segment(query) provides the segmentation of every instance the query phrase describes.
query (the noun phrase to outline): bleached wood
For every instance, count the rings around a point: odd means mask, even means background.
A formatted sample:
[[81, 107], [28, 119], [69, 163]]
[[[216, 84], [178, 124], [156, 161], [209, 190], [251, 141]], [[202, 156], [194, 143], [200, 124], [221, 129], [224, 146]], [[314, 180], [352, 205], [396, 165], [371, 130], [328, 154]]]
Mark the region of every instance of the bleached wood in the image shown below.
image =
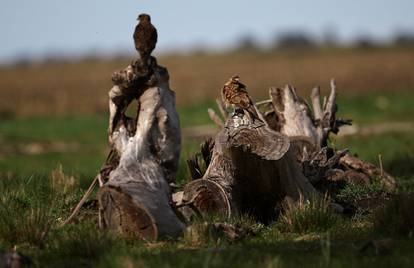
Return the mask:
[[320, 88], [318, 87], [314, 87], [311, 93], [311, 99], [314, 116], [315, 120], [322, 120], [322, 112], [320, 100]]
[[310, 110], [305, 101], [296, 94], [296, 90], [290, 85], [286, 85], [283, 89], [277, 88], [270, 88], [269, 93], [276, 113], [279, 120], [280, 132], [288, 136], [305, 136], [312, 140], [314, 144], [318, 144], [318, 139], [319, 139], [317, 131], [310, 116]]
[[[378, 168], [346, 153], [347, 149], [338, 151], [332, 150], [328, 154], [328, 141], [330, 133], [337, 134], [342, 126], [351, 124], [351, 120], [345, 120], [336, 118], [336, 113], [338, 109], [336, 101], [337, 95], [337, 88], [335, 80], [333, 78], [330, 82], [330, 91], [329, 96], [323, 98], [323, 104], [320, 103], [320, 91], [319, 86], [313, 89], [311, 95], [312, 111], [303, 99], [298, 96], [295, 89], [291, 86], [287, 86], [282, 89], [271, 88], [269, 91], [273, 106], [269, 114], [275, 113], [276, 117], [267, 116], [269, 125], [277, 126], [277, 128], [291, 139], [292, 146], [295, 150], [298, 162], [301, 163], [302, 169], [305, 174], [311, 181], [316, 182], [324, 178], [329, 177], [328, 174], [337, 167], [341, 167], [345, 171], [348, 169], [365, 174], [373, 180], [382, 174]], [[395, 189], [395, 179], [386, 173], [381, 179], [384, 185], [390, 189]], [[313, 141], [314, 146], [311, 145], [309, 141]]]
[[224, 121], [228, 120], [227, 119], [229, 114], [228, 113], [224, 103], [223, 103], [222, 99], [216, 99], [216, 103], [219, 110]]
[[215, 123], [217, 127], [222, 128], [224, 125], [223, 121], [221, 119], [215, 112], [213, 109], [209, 108], [208, 111], [209, 116], [211, 120]]
[[[170, 236], [174, 237], [180, 234], [184, 227], [183, 223], [179, 220], [171, 206], [171, 195], [169, 184], [173, 179], [178, 168], [181, 139], [178, 115], [175, 108], [175, 93], [169, 88], [168, 79], [168, 72], [162, 67], [154, 66], [154, 73], [152, 79], [152, 85], [140, 89], [136, 88], [137, 96], [131, 88], [116, 84], [110, 91], [110, 105], [109, 140], [120, 156], [119, 164], [110, 174], [108, 179], [99, 191], [100, 209], [100, 226], [125, 235], [132, 232], [135, 236], [142, 229], [142, 238], [153, 239], [159, 236]], [[127, 105], [131, 103], [133, 97], [137, 97], [138, 107], [137, 120], [127, 119], [124, 113]], [[155, 223], [143, 227], [139, 224], [151, 223]], [[130, 65], [127, 70], [135, 70]]]
[[260, 101], [255, 103], [255, 106], [258, 107], [262, 105], [268, 105], [272, 103], [273, 102], [269, 99], [267, 100]]

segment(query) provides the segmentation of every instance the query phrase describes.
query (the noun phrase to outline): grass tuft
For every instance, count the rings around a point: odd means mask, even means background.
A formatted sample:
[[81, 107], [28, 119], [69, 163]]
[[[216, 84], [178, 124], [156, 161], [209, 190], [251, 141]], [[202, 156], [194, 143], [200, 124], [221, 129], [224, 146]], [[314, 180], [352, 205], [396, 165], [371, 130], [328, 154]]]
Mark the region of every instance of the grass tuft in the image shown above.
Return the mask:
[[0, 180], [0, 192], [2, 193], [0, 197], [0, 244], [10, 247], [20, 244], [27, 244], [39, 247], [43, 246], [49, 232], [59, 220], [62, 220], [62, 211], [69, 211], [78, 198], [79, 193], [77, 181], [74, 177], [66, 175], [62, 170], [62, 166], [58, 166], [58, 168], [52, 171], [50, 177], [40, 176], [34, 176], [27, 178], [12, 177], [7, 177]]
[[16, 179], [6, 179], [0, 180], [0, 187], [2, 195], [0, 197], [0, 241], [10, 247], [22, 243], [27, 243], [38, 247], [42, 246], [47, 235], [54, 221], [53, 214], [53, 202], [55, 197], [45, 181], [40, 178], [30, 178], [26, 180]]
[[384, 189], [382, 185], [379, 183], [375, 182], [368, 185], [359, 185], [351, 183], [347, 183], [346, 185], [340, 192], [336, 197], [339, 200], [346, 203], [352, 203], [358, 200], [366, 198], [369, 198], [380, 195], [384, 193]]
[[69, 194], [73, 192], [78, 186], [78, 181], [72, 176], [67, 175], [63, 172], [63, 168], [61, 164], [59, 164], [57, 168], [53, 170], [52, 170], [50, 178], [51, 180], [51, 185], [53, 189], [54, 190], [61, 193], [62, 194]]
[[330, 199], [326, 196], [324, 197], [314, 197], [308, 201], [301, 198], [299, 202], [285, 206], [285, 210], [280, 216], [277, 223], [278, 227], [284, 232], [291, 232], [303, 234], [310, 232], [323, 232], [330, 229], [337, 224], [339, 219], [337, 215], [333, 214], [330, 208]]

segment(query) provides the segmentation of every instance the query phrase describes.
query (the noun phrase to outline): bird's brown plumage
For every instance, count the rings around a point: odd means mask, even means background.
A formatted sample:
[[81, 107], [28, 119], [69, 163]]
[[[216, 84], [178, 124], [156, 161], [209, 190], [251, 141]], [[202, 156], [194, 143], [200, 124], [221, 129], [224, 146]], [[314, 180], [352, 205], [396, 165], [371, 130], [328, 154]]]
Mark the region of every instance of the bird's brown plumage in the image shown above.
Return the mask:
[[155, 49], [158, 37], [156, 28], [151, 24], [151, 17], [147, 14], [140, 14], [138, 18], [139, 22], [135, 29], [133, 37], [136, 49], [140, 55], [141, 59], [144, 64], [148, 64], [148, 61], [153, 50]]
[[227, 105], [225, 106], [233, 105], [237, 108], [242, 109], [248, 112], [249, 116], [254, 120], [256, 119], [260, 119], [255, 108], [253, 103], [248, 94], [246, 86], [240, 82], [239, 76], [234, 76], [229, 79], [223, 87], [222, 92], [222, 96], [223, 102]]

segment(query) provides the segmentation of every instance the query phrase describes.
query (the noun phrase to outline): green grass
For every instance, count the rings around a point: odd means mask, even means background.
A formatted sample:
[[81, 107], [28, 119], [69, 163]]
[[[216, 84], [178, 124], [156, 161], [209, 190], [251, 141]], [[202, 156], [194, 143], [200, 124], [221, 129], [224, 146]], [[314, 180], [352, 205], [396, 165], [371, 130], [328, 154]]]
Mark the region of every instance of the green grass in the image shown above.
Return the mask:
[[[107, 153], [107, 138], [106, 134], [107, 122], [106, 115], [90, 116], [40, 117], [32, 117], [26, 118], [12, 117], [2, 119], [0, 126], [0, 144], [5, 144], [9, 151], [0, 150], [0, 173], [10, 171], [18, 175], [29, 176], [33, 174], [45, 175], [60, 163], [64, 166], [65, 172], [83, 177], [90, 177], [95, 175]], [[413, 122], [414, 108], [412, 104], [413, 94], [405, 92], [396, 94], [382, 94], [339, 97], [339, 116], [345, 118], [352, 118], [356, 124], [361, 126], [383, 122], [406, 121]], [[401, 167], [393, 168], [393, 161], [409, 163], [413, 156], [406, 152], [414, 152], [414, 146], [410, 135], [391, 134], [370, 138], [353, 137], [344, 139], [333, 139], [338, 147], [349, 147], [352, 151], [356, 152], [369, 161], [377, 161], [378, 153], [382, 154], [387, 167], [398, 174]], [[178, 108], [182, 128], [211, 123], [206, 111], [208, 107], [215, 107], [214, 101], [210, 101], [198, 105]], [[21, 154], [15, 148], [19, 146], [25, 146], [31, 143], [37, 143], [47, 148], [50, 144], [57, 141], [67, 143], [73, 143], [76, 148], [71, 152], [52, 151], [41, 154]], [[194, 141], [183, 139], [183, 158], [196, 148]], [[403, 169], [410, 169], [411, 165], [404, 165]], [[185, 169], [180, 171], [180, 175], [186, 175]], [[406, 144], [402, 151], [400, 150], [401, 144]], [[374, 143], [372, 139], [382, 142]]]
[[[243, 227], [252, 226], [254, 230], [238, 241], [229, 241], [222, 235], [213, 235], [201, 229], [197, 239], [186, 236], [175, 241], [162, 241], [150, 243], [114, 237], [96, 229], [96, 218], [84, 215], [80, 222], [62, 228], [58, 225], [65, 219], [84, 191], [104, 160], [107, 152], [106, 128], [107, 118], [103, 116], [14, 118], [3, 119], [0, 125], [0, 144], [7, 149], [0, 150], [0, 249], [7, 249], [17, 245], [18, 250], [31, 257], [38, 267], [213, 267], [360, 267], [411, 267], [414, 263], [412, 232], [383, 232], [398, 226], [412, 215], [412, 206], [405, 206], [404, 215], [398, 212], [399, 203], [391, 203], [375, 215], [361, 215], [351, 218], [334, 215], [323, 204], [312, 203], [268, 226], [255, 223], [246, 216], [229, 221]], [[336, 148], [348, 148], [365, 160], [378, 164], [378, 154], [382, 155], [384, 169], [398, 178], [400, 192], [414, 191], [414, 140], [411, 133], [390, 132], [370, 137], [352, 136], [331, 139]], [[414, 108], [411, 104], [412, 95], [403, 94], [350, 97], [339, 97], [339, 115], [345, 118], [351, 117], [360, 125], [394, 121], [413, 121]], [[214, 105], [213, 101], [196, 106], [179, 108], [182, 127], [211, 123], [205, 110]], [[78, 144], [77, 149], [69, 152], [59, 151], [34, 154], [22, 154], [18, 147], [26, 144], [38, 143], [46, 147], [57, 141]], [[367, 240], [391, 237], [395, 242], [390, 255], [382, 256], [358, 251]], [[177, 179], [181, 185], [190, 177], [184, 160], [198, 149], [199, 141], [184, 140]], [[342, 194], [344, 198], [355, 198], [374, 192], [379, 189], [356, 189], [349, 186]], [[58, 168], [60, 162], [64, 166], [62, 170]]]
[[412, 121], [414, 120], [414, 106], [411, 104], [414, 96], [413, 92], [408, 92], [384, 93], [380, 92], [367, 95], [363, 93], [351, 96], [341, 96], [341, 89], [339, 89], [338, 104], [339, 109], [338, 112], [338, 116], [344, 118], [349, 118], [358, 124], [370, 124], [379, 122]]
[[279, 217], [277, 224], [277, 228], [285, 232], [304, 234], [312, 232], [326, 232], [336, 226], [340, 218], [330, 210], [330, 199], [327, 197], [318, 197], [314, 196], [309, 202], [302, 200], [297, 205], [288, 205], [283, 213]]

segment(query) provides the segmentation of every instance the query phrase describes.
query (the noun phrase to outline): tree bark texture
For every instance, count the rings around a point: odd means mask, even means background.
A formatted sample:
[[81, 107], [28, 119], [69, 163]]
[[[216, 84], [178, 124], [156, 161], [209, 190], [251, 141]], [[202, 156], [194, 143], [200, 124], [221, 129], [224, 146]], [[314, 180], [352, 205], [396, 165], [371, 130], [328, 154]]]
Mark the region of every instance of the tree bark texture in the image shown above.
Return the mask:
[[[374, 166], [348, 154], [348, 149], [338, 150], [329, 147], [328, 143], [330, 133], [337, 134], [342, 125], [351, 124], [351, 120], [337, 119], [336, 114], [338, 108], [336, 102], [337, 93], [335, 81], [331, 79], [331, 92], [321, 105], [320, 87], [313, 89], [311, 96], [311, 105], [298, 95], [295, 88], [289, 85], [282, 88], [269, 88], [270, 99], [256, 103], [257, 107], [265, 121], [263, 124], [254, 124], [242, 115], [230, 116], [220, 99], [216, 101], [221, 115], [217, 115], [213, 109], [209, 109], [208, 113], [213, 122], [219, 127], [220, 131], [217, 135], [211, 161], [205, 164], [209, 166], [203, 174], [196, 159], [189, 159], [189, 166], [195, 180], [185, 186], [182, 194], [176, 196], [175, 201], [182, 205], [189, 204], [200, 213], [212, 211], [224, 215], [232, 215], [240, 213], [248, 213], [265, 222], [275, 216], [275, 207], [283, 205], [284, 201], [294, 201], [310, 199], [314, 195], [323, 194], [328, 188], [326, 184], [334, 185], [337, 180], [365, 185], [372, 183], [378, 178], [390, 192], [395, 188], [395, 180], [384, 171]], [[343, 208], [333, 202], [330, 206], [339, 213]], [[187, 217], [192, 214], [187, 207], [182, 209]]]
[[310, 199], [312, 195], [316, 195], [318, 193], [301, 172], [290, 147], [289, 138], [269, 128], [267, 124], [257, 120], [253, 123], [244, 115], [233, 115], [227, 119], [226, 124], [216, 136], [211, 160], [203, 177], [193, 181], [184, 187], [181, 203], [190, 203], [201, 213], [214, 212], [225, 216], [229, 216], [247, 213], [255, 217], [260, 221], [267, 222], [274, 218], [277, 204], [286, 199], [297, 201], [301, 198]]
[[[126, 236], [135, 236], [151, 240], [161, 236], [167, 236], [174, 237], [180, 234], [184, 227], [171, 206], [171, 195], [169, 183], [173, 181], [178, 167], [181, 139], [178, 114], [175, 108], [175, 94], [169, 87], [167, 70], [157, 65], [153, 57], [151, 69], [151, 73], [142, 75], [139, 69], [139, 64], [132, 64], [122, 71], [114, 74], [113, 79], [115, 84], [109, 93], [109, 140], [111, 147], [116, 153], [119, 159], [117, 165], [100, 177], [100, 189], [98, 195], [100, 207], [100, 226]], [[132, 104], [135, 98], [137, 102], [137, 118], [130, 118], [125, 115], [128, 105]]]

